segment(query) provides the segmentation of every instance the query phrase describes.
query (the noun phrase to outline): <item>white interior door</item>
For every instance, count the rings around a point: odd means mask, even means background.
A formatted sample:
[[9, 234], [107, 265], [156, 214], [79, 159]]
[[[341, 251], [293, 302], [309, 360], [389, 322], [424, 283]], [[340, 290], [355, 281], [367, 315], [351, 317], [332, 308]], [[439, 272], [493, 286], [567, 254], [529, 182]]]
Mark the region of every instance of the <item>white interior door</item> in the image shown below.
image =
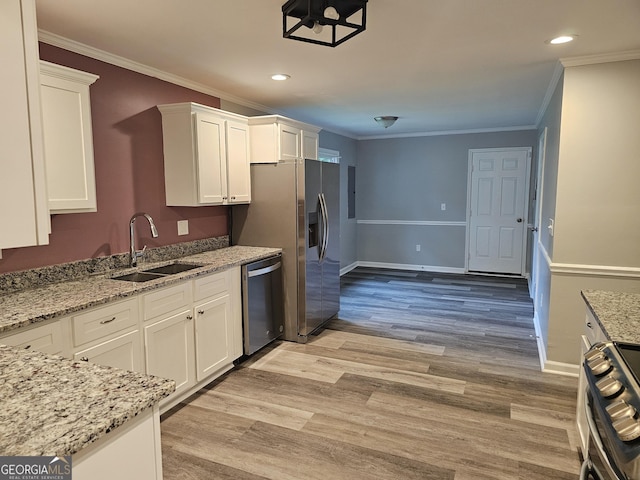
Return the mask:
[[530, 165], [531, 147], [523, 148], [470, 150], [470, 183], [468, 221], [468, 271], [480, 272], [514, 274], [522, 275], [524, 268], [524, 255], [526, 238], [528, 183]]

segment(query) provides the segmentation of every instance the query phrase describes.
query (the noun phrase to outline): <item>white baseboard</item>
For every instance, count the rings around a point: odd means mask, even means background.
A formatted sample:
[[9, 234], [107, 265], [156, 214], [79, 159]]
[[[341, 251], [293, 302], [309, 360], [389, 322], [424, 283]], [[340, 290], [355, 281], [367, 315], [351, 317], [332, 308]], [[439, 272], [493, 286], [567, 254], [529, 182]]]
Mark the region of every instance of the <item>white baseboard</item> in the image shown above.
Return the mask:
[[341, 268], [340, 272], [340, 276], [342, 276], [357, 268], [358, 264], [358, 262], [357, 261], [343, 268]]
[[543, 372], [574, 377], [578, 378], [579, 374], [579, 365], [565, 363], [552, 361], [546, 361], [542, 369]]
[[358, 261], [357, 266], [374, 268], [389, 269], [394, 269], [412, 271], [420, 271], [440, 273], [446, 273], [465, 274], [465, 269], [463, 268], [425, 265], [403, 264], [390, 263], [374, 262]]

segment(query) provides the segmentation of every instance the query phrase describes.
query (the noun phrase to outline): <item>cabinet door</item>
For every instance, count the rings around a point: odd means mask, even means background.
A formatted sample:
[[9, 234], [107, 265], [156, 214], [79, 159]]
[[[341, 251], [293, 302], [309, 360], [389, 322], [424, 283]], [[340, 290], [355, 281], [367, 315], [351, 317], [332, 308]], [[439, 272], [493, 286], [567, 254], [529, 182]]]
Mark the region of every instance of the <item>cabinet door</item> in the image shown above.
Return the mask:
[[2, 109], [0, 120], [0, 149], [2, 161], [2, 174], [0, 178], [0, 249], [47, 244], [50, 225], [47, 203], [40, 102], [36, 19], [35, 21], [35, 0], [3, 0], [0, 4], [0, 57], [2, 61], [2, 87], [0, 91], [0, 102]]
[[589, 431], [588, 422], [585, 409], [586, 403], [587, 382], [583, 365], [584, 354], [590, 349], [591, 345], [586, 335], [581, 335], [581, 354], [579, 368], [579, 377], [577, 398], [576, 407], [576, 420], [582, 454], [586, 459], [587, 448], [588, 450]]
[[228, 120], [226, 121], [227, 159], [228, 193], [228, 203], [249, 203], [251, 199], [250, 172], [250, 157], [249, 126], [245, 123]]
[[101, 365], [109, 366], [122, 369], [144, 373], [141, 351], [139, 329], [75, 353], [73, 358], [77, 361], [86, 361]]
[[231, 328], [231, 307], [229, 295], [225, 295], [214, 300], [195, 306], [195, 328], [197, 380], [201, 381], [210, 375], [233, 362], [233, 332]]
[[194, 119], [196, 126], [196, 149], [197, 163], [198, 201], [202, 204], [223, 204], [227, 199], [227, 176], [224, 120], [204, 113], [194, 113]]
[[193, 318], [190, 310], [186, 310], [144, 327], [146, 373], [174, 380], [176, 384], [175, 396], [187, 390], [195, 384], [194, 365], [194, 351]]
[[47, 185], [49, 208], [52, 213], [73, 213], [97, 211], [95, 184], [92, 129], [89, 92], [89, 87], [98, 77], [94, 75], [46, 62], [40, 62], [40, 75]]
[[284, 160], [301, 159], [301, 131], [300, 129], [283, 124], [279, 124], [278, 132], [279, 136], [280, 156], [279, 160]]
[[319, 137], [318, 133], [307, 131], [302, 131], [302, 150], [304, 159], [311, 159], [316, 160], [318, 159], [318, 155]]
[[45, 353], [61, 355], [65, 352], [61, 325], [59, 321], [51, 323], [33, 328], [21, 330], [17, 332], [4, 337], [0, 338], [0, 344], [8, 345], [29, 350], [33, 350]]

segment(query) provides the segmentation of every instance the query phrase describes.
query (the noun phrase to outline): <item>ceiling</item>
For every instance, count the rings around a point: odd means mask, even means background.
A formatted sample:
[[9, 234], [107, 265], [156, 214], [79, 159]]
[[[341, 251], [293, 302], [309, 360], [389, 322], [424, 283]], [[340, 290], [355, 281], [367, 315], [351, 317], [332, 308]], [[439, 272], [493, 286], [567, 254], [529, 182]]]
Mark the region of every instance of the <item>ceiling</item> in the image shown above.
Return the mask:
[[[559, 58], [640, 51], [640, 0], [368, 0], [366, 31], [334, 48], [281, 38], [283, 0], [63, 0], [35, 0], [41, 38], [56, 38], [57, 42], [73, 41], [72, 50], [80, 44], [168, 73], [173, 79], [197, 86], [225, 100], [258, 110], [285, 115], [354, 138], [432, 134], [448, 132], [531, 128], [536, 123]], [[544, 41], [566, 33], [579, 35], [575, 42], [554, 46]], [[374, 123], [373, 116], [394, 115], [400, 119], [388, 130]], [[292, 76], [286, 82], [275, 82], [269, 77], [276, 72]]]

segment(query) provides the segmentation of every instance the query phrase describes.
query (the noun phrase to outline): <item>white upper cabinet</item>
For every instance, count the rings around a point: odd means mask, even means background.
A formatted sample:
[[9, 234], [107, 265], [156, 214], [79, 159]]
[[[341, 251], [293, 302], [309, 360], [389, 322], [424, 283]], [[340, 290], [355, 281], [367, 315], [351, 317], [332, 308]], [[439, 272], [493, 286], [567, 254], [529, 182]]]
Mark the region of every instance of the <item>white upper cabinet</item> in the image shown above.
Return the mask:
[[34, 0], [3, 0], [0, 4], [0, 57], [2, 61], [0, 100], [2, 111], [0, 118], [0, 144], [2, 163], [2, 174], [0, 178], [0, 249], [47, 244], [50, 226], [47, 200], [40, 103], [37, 34]]
[[193, 103], [158, 105], [162, 115], [166, 200], [168, 206], [226, 205], [240, 203], [249, 203], [251, 198], [250, 183], [249, 131], [246, 117]]
[[275, 163], [282, 161], [305, 158], [318, 159], [318, 133], [320, 129], [314, 126], [276, 115], [249, 117], [249, 124], [251, 132], [251, 163]]
[[92, 129], [89, 87], [99, 78], [98, 76], [47, 62], [40, 61], [40, 76], [48, 202], [50, 213], [76, 213], [97, 211]]

